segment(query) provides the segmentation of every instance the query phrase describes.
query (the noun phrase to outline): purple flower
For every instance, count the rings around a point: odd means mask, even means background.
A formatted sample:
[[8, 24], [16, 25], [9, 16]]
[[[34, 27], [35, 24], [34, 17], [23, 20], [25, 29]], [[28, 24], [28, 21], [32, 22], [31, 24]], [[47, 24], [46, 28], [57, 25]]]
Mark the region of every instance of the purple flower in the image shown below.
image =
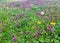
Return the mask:
[[52, 32], [56, 31], [52, 28], [53, 27], [49, 25], [48, 27], [47, 25], [47, 29]]
[[15, 36], [12, 38], [13, 42], [16, 42], [17, 41], [17, 37]]
[[31, 0], [27, 0], [27, 3], [30, 4], [31, 2]]
[[21, 31], [20, 34], [21, 35], [24, 33]]
[[17, 24], [18, 27], [21, 27], [21, 23], [19, 21]]
[[51, 15], [50, 17], [51, 21], [53, 18]]
[[30, 31], [26, 31], [27, 34], [30, 34]]
[[39, 33], [37, 31], [34, 35], [34, 37], [38, 37]]
[[25, 15], [23, 14], [18, 14], [16, 17], [17, 20], [23, 16]]
[[58, 20], [58, 16], [56, 16], [55, 20]]
[[48, 27], [47, 25], [47, 29], [50, 30], [53, 28], [49, 25]]
[[26, 7], [29, 3], [26, 1], [25, 0], [22, 4], [22, 8], [26, 8]]
[[19, 17], [24, 16], [24, 14], [18, 14], [17, 17], [21, 18]]
[[39, 0], [35, 0], [35, 3], [38, 5], [42, 5], [43, 3], [43, 1]]

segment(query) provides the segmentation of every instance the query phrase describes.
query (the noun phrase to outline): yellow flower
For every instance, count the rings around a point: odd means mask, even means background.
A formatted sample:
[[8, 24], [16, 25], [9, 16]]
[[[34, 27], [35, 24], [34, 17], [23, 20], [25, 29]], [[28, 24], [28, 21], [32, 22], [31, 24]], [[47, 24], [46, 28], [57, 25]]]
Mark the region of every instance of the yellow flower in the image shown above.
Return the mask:
[[39, 22], [38, 20], [37, 24], [41, 24], [40, 20]]
[[49, 23], [52, 25], [56, 25], [56, 23], [54, 22]]

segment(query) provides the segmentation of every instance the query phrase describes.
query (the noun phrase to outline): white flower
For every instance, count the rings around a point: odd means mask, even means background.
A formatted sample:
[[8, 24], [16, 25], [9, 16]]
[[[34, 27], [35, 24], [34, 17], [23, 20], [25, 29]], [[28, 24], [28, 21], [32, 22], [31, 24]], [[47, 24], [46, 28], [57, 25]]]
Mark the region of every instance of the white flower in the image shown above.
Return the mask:
[[42, 10], [41, 15], [44, 15], [44, 12]]

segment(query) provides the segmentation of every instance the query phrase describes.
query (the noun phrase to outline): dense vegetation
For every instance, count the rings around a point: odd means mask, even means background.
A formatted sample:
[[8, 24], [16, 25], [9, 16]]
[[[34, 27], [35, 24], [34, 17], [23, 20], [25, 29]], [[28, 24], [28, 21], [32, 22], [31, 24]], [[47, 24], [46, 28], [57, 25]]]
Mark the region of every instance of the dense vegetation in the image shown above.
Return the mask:
[[2, 9], [0, 6], [0, 43], [60, 43], [60, 8], [56, 7], [45, 7], [47, 6], [44, 7], [40, 6], [28, 8], [9, 8], [5, 6], [6, 7], [2, 7]]

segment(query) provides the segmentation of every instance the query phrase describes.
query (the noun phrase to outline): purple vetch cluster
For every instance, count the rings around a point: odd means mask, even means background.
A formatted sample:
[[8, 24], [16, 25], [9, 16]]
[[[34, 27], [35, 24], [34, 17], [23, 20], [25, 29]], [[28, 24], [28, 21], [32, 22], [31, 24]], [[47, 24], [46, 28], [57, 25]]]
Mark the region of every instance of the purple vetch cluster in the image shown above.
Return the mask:
[[43, 5], [43, 1], [41, 0], [26, 0], [28, 1], [18, 2], [19, 1], [15, 2], [11, 2], [7, 5], [10, 7], [17, 7], [16, 4], [20, 4], [21, 6], [19, 7], [26, 8], [30, 8], [34, 6], [36, 6]]

